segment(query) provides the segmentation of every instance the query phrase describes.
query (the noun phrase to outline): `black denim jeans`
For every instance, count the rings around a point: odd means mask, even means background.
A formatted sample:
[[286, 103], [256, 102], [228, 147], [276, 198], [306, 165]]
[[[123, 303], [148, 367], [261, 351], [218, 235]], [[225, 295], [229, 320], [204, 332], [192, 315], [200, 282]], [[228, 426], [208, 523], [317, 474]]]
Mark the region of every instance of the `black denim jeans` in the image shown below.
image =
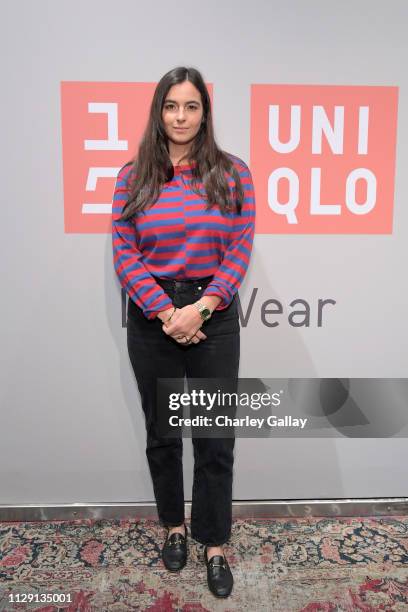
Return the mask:
[[[181, 525], [184, 521], [184, 494], [182, 458], [183, 452], [183, 439], [159, 437], [154, 419], [157, 392], [156, 385], [157, 378], [220, 378], [237, 379], [240, 353], [240, 329], [235, 296], [230, 305], [222, 311], [214, 311], [211, 318], [200, 328], [208, 337], [198, 343], [184, 346], [165, 334], [159, 318], [148, 320], [137, 305], [130, 298], [128, 302], [127, 339], [129, 355], [140, 393], [147, 433], [146, 454], [151, 474], [159, 519], [163, 526]], [[192, 491], [191, 522], [191, 536], [200, 543], [215, 546], [222, 545], [230, 538], [232, 519], [232, 487], [235, 437], [225, 438], [196, 438], [192, 432], [194, 459], [194, 475]], [[178, 308], [199, 300], [212, 277], [195, 281], [177, 281], [156, 279]]]

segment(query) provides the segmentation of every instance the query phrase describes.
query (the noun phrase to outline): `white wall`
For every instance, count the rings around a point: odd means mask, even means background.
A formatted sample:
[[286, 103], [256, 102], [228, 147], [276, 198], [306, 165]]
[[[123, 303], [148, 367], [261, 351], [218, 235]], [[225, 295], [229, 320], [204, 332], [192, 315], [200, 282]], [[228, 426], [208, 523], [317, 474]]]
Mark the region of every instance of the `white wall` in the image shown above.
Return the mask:
[[[241, 377], [407, 377], [408, 357], [406, 248], [408, 236], [407, 139], [407, 2], [360, 1], [335, 4], [321, 0], [282, 2], [209, 1], [201, 5], [137, 2], [16, 0], [3, 3], [0, 43], [3, 81], [1, 98], [3, 195], [2, 235], [0, 503], [124, 502], [154, 500], [144, 451], [145, 433], [138, 395], [126, 348], [126, 331], [121, 325], [120, 289], [113, 270], [109, 234], [64, 234], [60, 97], [60, 81], [155, 81], [176, 65], [194, 65], [214, 87], [214, 111], [217, 139], [222, 147], [249, 162], [250, 110], [250, 84], [257, 83], [392, 85], [400, 86], [394, 225], [393, 235], [257, 235], [250, 271], [240, 294], [245, 305], [254, 286], [261, 301], [274, 296], [285, 305], [298, 296], [315, 303], [319, 297], [332, 297], [337, 303], [322, 327], [294, 328], [284, 322], [277, 328], [265, 328], [260, 321], [258, 300], [247, 328], [242, 329]], [[234, 499], [264, 499], [391, 496], [408, 495], [401, 467], [408, 461], [407, 439], [291, 439], [237, 440]], [[186, 499], [190, 499], [192, 476], [191, 440], [185, 440]]]

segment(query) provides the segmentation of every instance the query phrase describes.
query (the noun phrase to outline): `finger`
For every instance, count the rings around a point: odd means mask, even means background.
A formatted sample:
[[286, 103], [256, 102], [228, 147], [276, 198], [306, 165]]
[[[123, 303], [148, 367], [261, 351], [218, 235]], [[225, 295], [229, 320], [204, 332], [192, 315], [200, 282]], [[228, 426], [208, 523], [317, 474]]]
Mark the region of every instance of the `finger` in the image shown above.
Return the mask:
[[177, 332], [169, 333], [168, 335], [172, 337], [174, 339], [178, 341], [184, 342], [185, 340], [186, 334], [190, 339], [191, 335], [190, 336], [184, 332], [180, 331]]
[[184, 343], [186, 342], [185, 335], [183, 334], [178, 334], [170, 336], [179, 343]]
[[207, 338], [207, 336], [200, 330], [199, 329], [196, 333], [196, 336], [201, 340], [203, 340]]
[[192, 337], [184, 334], [182, 335], [178, 334], [178, 335], [172, 337], [177, 341], [177, 342], [183, 345], [187, 345], [191, 343], [192, 339]]
[[191, 343], [196, 344], [198, 344], [200, 342], [200, 338], [196, 337], [198, 336], [196, 335], [191, 338]]

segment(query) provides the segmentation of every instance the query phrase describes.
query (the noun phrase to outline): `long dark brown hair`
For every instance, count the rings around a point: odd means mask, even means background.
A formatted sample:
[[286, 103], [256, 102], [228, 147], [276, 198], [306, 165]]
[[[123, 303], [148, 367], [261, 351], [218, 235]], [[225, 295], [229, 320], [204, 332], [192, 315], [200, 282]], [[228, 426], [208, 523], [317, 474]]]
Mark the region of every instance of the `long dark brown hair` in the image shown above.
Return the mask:
[[[172, 86], [188, 80], [200, 91], [203, 108], [203, 117], [199, 131], [192, 143], [188, 156], [190, 161], [196, 161], [191, 170], [191, 190], [207, 200], [207, 210], [217, 204], [223, 214], [235, 209], [240, 215], [244, 196], [243, 189], [239, 174], [227, 153], [218, 148], [215, 140], [209, 94], [201, 73], [192, 67], [177, 67], [166, 73], [159, 82], [154, 93], [147, 125], [136, 155], [127, 165], [132, 166], [129, 176], [135, 177], [129, 185], [129, 198], [122, 211], [120, 220], [126, 220], [148, 207], [158, 199], [162, 185], [174, 177], [174, 169], [169, 155], [168, 140], [162, 120], [162, 110], [167, 93]], [[224, 171], [231, 175], [235, 183], [235, 197], [231, 198], [231, 192]], [[202, 181], [205, 193], [198, 186], [198, 181]]]

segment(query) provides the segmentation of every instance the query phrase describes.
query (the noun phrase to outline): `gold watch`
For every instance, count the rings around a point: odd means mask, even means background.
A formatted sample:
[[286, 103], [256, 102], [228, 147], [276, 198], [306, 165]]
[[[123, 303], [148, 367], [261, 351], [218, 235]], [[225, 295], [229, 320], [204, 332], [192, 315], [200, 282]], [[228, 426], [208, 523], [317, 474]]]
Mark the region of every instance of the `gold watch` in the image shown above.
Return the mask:
[[211, 311], [206, 305], [199, 301], [198, 301], [194, 303], [194, 305], [197, 309], [198, 310], [203, 321], [207, 320], [211, 317], [212, 313]]

